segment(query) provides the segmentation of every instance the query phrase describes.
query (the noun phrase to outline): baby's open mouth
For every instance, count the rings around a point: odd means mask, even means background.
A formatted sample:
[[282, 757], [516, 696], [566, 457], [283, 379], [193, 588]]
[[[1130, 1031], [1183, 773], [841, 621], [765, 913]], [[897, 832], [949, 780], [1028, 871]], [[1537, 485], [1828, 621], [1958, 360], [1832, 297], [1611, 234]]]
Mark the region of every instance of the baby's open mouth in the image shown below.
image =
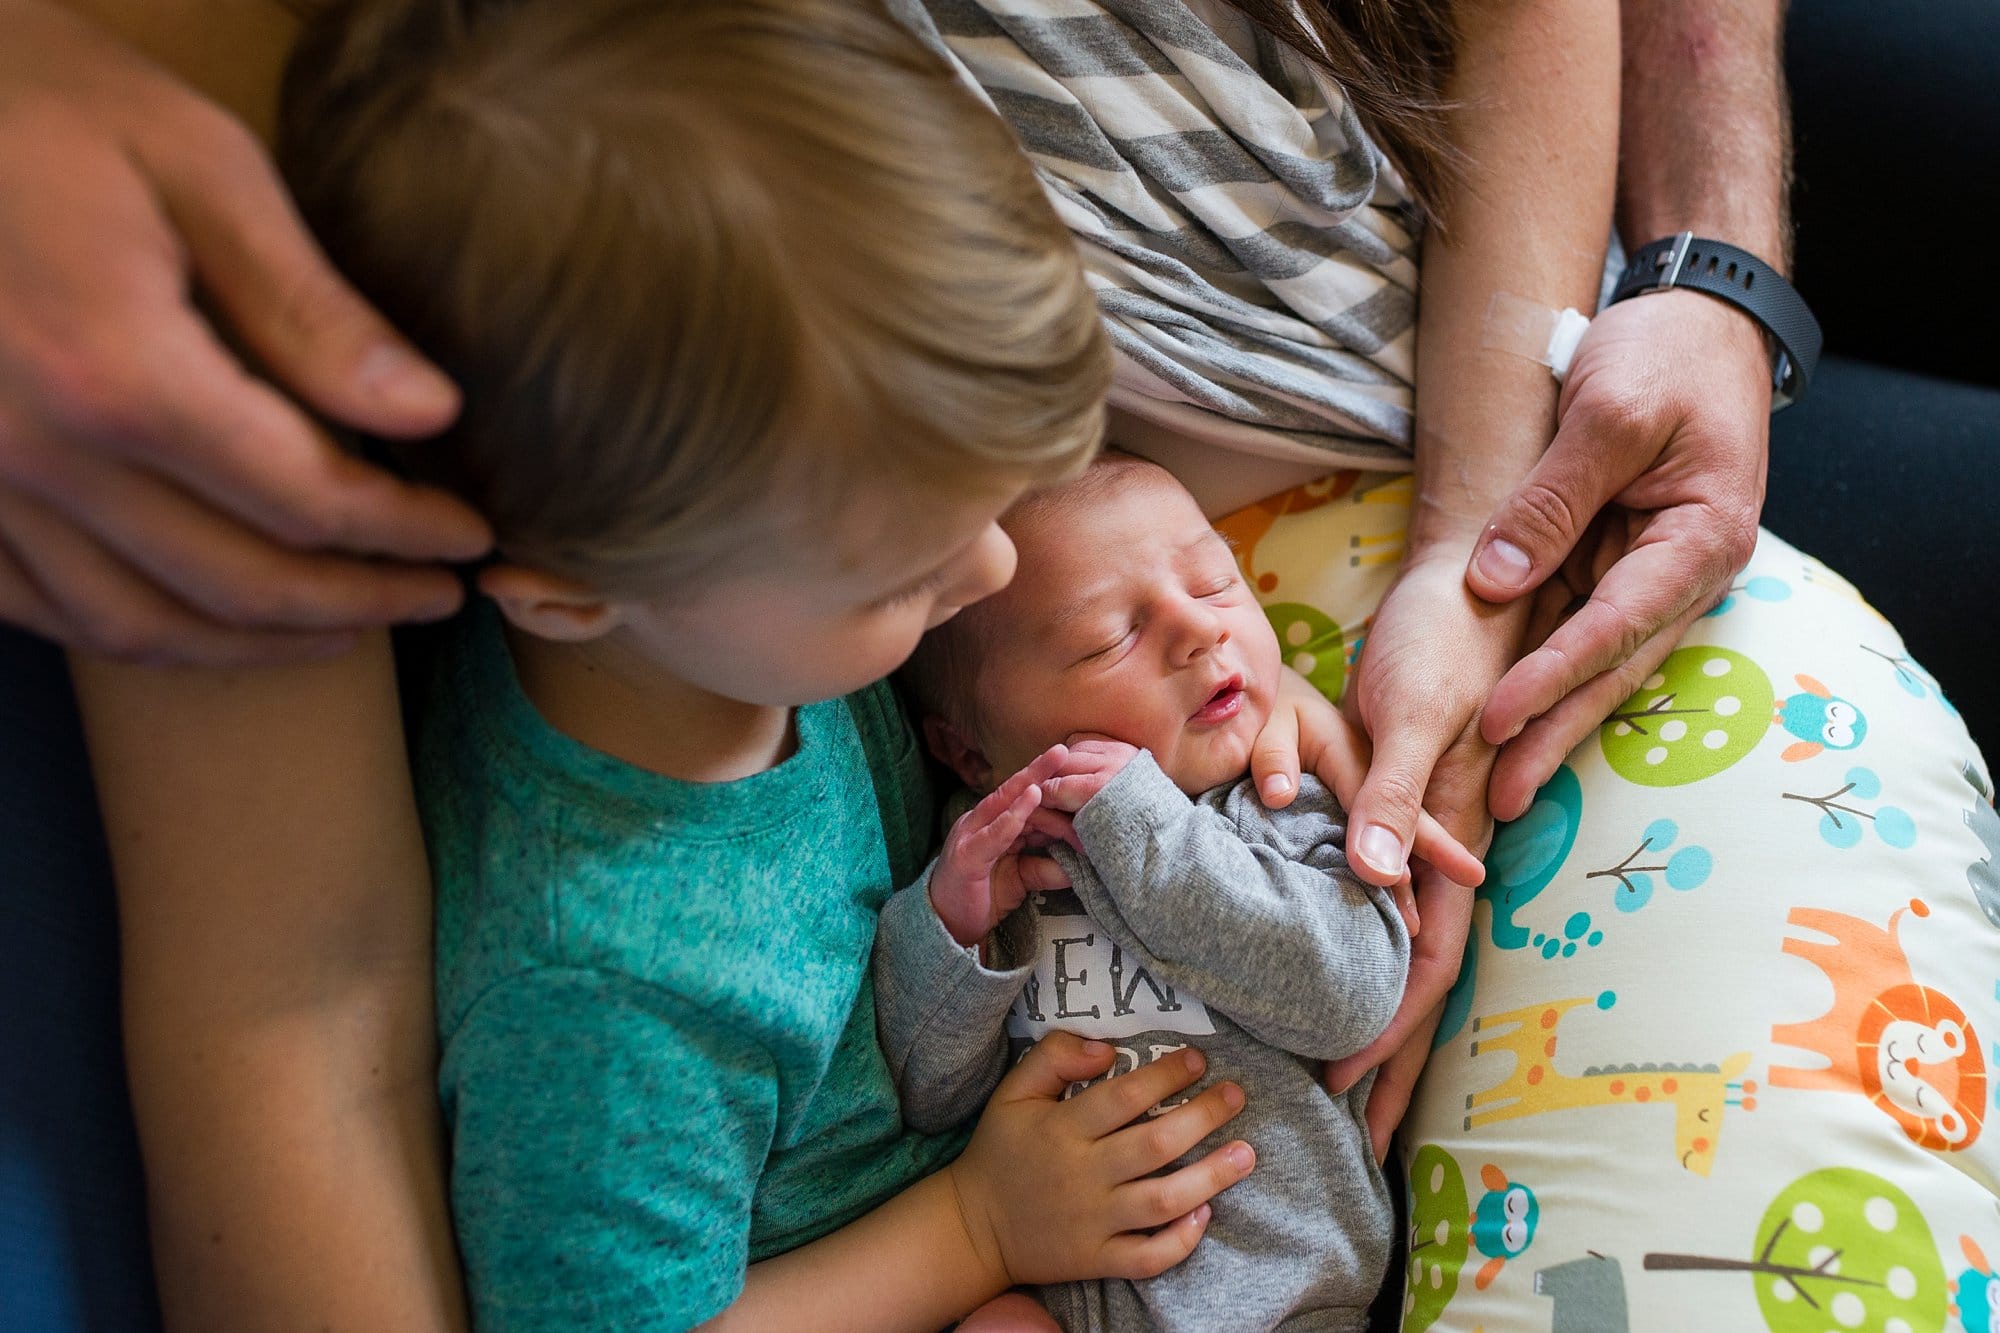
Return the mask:
[[1212, 723], [1226, 720], [1240, 711], [1244, 698], [1244, 681], [1239, 673], [1225, 679], [1192, 716], [1190, 720], [1197, 723]]

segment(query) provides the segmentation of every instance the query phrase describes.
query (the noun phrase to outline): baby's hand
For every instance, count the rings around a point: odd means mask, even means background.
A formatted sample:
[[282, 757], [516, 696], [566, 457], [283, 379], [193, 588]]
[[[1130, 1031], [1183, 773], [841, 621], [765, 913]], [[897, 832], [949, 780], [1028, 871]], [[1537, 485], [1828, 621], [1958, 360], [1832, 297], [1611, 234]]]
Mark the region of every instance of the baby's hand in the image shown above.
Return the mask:
[[1073, 815], [1099, 793], [1140, 752], [1136, 747], [1107, 737], [1080, 733], [1069, 738], [1067, 756], [1057, 772], [1042, 784], [1044, 805]]
[[1243, 1093], [1234, 1083], [1220, 1083], [1161, 1115], [1145, 1113], [1198, 1079], [1205, 1065], [1199, 1052], [1185, 1049], [1063, 1099], [1069, 1084], [1101, 1075], [1112, 1063], [1112, 1047], [1057, 1031], [1035, 1047], [998, 1086], [964, 1153], [949, 1167], [969, 1234], [983, 1259], [1007, 1285], [1104, 1278], [1154, 1277], [1185, 1258], [1204, 1233], [1211, 1197], [1249, 1174], [1256, 1157], [1247, 1143], [1233, 1141], [1165, 1177], [1152, 1175], [1194, 1147], [1242, 1109]]
[[1041, 783], [1056, 773], [1067, 757], [1066, 747], [1057, 744], [1014, 775], [953, 824], [930, 878], [929, 895], [934, 910], [954, 940], [964, 947], [974, 947], [1031, 892], [1068, 887], [1061, 868], [1046, 856], [1023, 856], [1024, 848], [1062, 836], [1053, 812], [1040, 810], [1044, 799]]

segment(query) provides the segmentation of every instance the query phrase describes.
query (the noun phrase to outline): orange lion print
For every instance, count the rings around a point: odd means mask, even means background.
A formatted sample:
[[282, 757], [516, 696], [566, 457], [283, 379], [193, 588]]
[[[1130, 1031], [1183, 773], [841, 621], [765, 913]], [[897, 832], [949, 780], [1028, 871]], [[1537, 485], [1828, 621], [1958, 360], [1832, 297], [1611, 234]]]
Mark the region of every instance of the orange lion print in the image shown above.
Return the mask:
[[1927, 1149], [1952, 1152], [1970, 1146], [1981, 1132], [1988, 1080], [1980, 1042], [1962, 1008], [1947, 995], [1916, 981], [1897, 934], [1905, 911], [1920, 919], [1930, 915], [1926, 903], [1914, 900], [1890, 916], [1885, 929], [1842, 913], [1798, 907], [1787, 916], [1789, 925], [1832, 937], [1831, 945], [1814, 939], [1786, 938], [1783, 951], [1815, 964], [1829, 979], [1835, 990], [1833, 1007], [1811, 1022], [1773, 1025], [1773, 1041], [1815, 1052], [1828, 1060], [1823, 1068], [1771, 1065], [1769, 1083], [1773, 1087], [1858, 1091], [1898, 1123], [1913, 1142]]

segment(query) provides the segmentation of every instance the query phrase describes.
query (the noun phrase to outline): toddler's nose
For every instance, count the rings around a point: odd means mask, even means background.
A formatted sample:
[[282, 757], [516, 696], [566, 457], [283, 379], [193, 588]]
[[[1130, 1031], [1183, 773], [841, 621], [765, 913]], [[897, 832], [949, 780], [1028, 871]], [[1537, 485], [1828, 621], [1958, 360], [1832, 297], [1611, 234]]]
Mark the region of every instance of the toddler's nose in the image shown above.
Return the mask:
[[966, 552], [954, 577], [940, 601], [962, 607], [978, 601], [1004, 588], [1011, 580], [1017, 564], [1016, 548], [1007, 533], [996, 522], [990, 524]]

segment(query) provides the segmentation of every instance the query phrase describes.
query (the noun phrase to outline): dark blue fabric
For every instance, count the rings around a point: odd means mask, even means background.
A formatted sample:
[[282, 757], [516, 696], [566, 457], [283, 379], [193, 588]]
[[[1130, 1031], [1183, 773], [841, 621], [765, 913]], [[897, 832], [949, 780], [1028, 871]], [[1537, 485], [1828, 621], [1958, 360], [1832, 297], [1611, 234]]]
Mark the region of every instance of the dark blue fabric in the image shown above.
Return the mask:
[[140, 1166], [123, 1073], [117, 998], [115, 910], [110, 878], [71, 692], [61, 655], [41, 642], [0, 626], [0, 1329], [10, 1333], [108, 1333], [155, 1329], [159, 1323], [146, 1240]]

